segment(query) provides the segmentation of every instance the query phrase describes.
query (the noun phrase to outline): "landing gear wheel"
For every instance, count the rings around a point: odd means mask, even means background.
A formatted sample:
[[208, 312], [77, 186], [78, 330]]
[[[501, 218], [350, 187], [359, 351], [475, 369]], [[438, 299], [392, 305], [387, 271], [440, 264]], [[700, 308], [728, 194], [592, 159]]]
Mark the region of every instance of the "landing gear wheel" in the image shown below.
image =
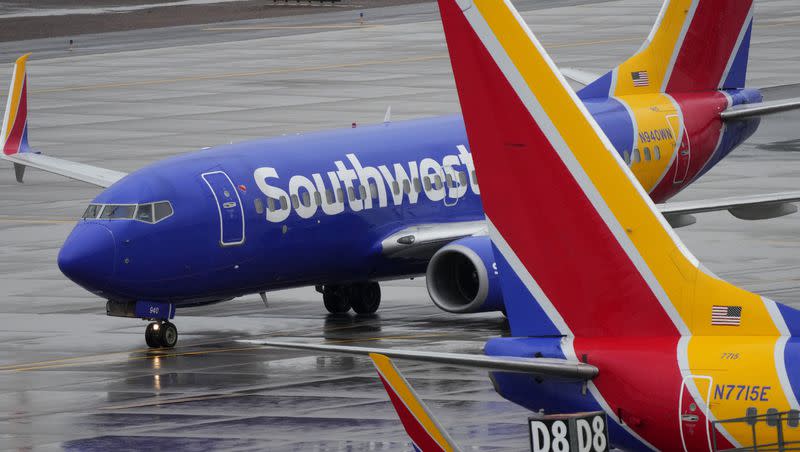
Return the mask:
[[160, 327], [157, 322], [153, 322], [147, 325], [145, 333], [145, 339], [148, 346], [152, 348], [156, 348], [160, 346]]
[[163, 347], [171, 348], [175, 346], [178, 340], [178, 332], [176, 326], [170, 322], [164, 322], [161, 326], [160, 342]]
[[331, 314], [346, 314], [351, 308], [351, 304], [349, 294], [346, 287], [326, 286], [323, 292], [323, 299], [325, 307]]
[[381, 300], [381, 292], [379, 284], [376, 282], [368, 282], [364, 283], [354, 284], [352, 288], [352, 309], [358, 314], [374, 314], [379, 308]]

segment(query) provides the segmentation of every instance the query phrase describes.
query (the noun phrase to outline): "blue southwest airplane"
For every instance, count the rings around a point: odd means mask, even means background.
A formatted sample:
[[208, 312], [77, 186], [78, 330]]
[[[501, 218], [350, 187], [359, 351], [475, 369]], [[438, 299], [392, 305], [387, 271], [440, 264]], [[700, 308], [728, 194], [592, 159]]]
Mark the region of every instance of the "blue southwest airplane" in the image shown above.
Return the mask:
[[[505, 310], [462, 116], [448, 116], [232, 144], [169, 158], [128, 174], [46, 156], [31, 149], [28, 143], [26, 54], [16, 62], [2, 130], [2, 159], [12, 162], [19, 182], [29, 166], [108, 188], [92, 201], [59, 252], [58, 265], [68, 278], [107, 301], [107, 314], [152, 320], [144, 334], [150, 346], [175, 346], [178, 331], [171, 321], [177, 307], [217, 302], [259, 292], [266, 304], [266, 291], [315, 284], [329, 312], [375, 313], [382, 298], [378, 281], [426, 274], [429, 293], [438, 307], [454, 313]], [[588, 84], [577, 95], [654, 202], [663, 203], [706, 172], [757, 130], [760, 115], [800, 107], [800, 100], [762, 102], [760, 91], [744, 88], [753, 19], [752, 1], [746, 0], [667, 1], [641, 51], [609, 73], [596, 77], [574, 69], [563, 71]], [[692, 224], [694, 213], [724, 209], [744, 219], [770, 218], [795, 212], [800, 193], [792, 192], [660, 205], [673, 227]], [[529, 175], [510, 170], [507, 177], [520, 187], [535, 183]], [[563, 196], [551, 187], [541, 187], [555, 202]], [[515, 208], [526, 209], [525, 199], [516, 199]], [[515, 132], [508, 132], [509, 146], [515, 143]], [[514, 189], [507, 200], [518, 198]]]
[[[481, 187], [488, 228], [513, 337], [490, 339], [480, 355], [249, 340], [243, 342], [306, 349], [370, 354], [393, 403], [417, 450], [428, 452], [458, 449], [389, 359], [403, 358], [493, 370], [494, 387], [502, 396], [529, 409], [547, 414], [605, 412], [611, 446], [624, 450], [709, 451], [797, 450], [800, 434], [800, 311], [734, 286], [712, 274], [684, 246], [588, 108], [570, 88], [540, 44], [508, 0], [438, 0], [468, 137]], [[670, 0], [670, 6], [700, 14], [707, 7], [716, 14], [731, 14], [744, 5], [745, 1]], [[574, 451], [554, 423], [551, 437], [533, 448], [542, 451]], [[607, 450], [599, 422], [583, 430], [594, 439], [581, 451]]]

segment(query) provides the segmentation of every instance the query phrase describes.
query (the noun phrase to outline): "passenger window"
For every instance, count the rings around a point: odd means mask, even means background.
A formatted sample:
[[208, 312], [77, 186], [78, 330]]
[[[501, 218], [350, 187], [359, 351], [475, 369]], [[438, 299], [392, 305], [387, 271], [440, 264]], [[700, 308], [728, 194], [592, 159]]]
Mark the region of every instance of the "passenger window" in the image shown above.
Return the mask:
[[423, 179], [423, 181], [424, 187], [426, 191], [430, 191], [432, 187], [430, 179], [427, 175]]
[[297, 195], [296, 194], [292, 194], [291, 197], [291, 203], [293, 208], [296, 209], [299, 207], [299, 199]]
[[287, 210], [288, 208], [288, 201], [286, 197], [285, 196], [281, 196], [280, 199], [280, 209], [283, 210]]
[[154, 214], [155, 222], [158, 222], [172, 215], [173, 213], [173, 208], [169, 202], [163, 201], [165, 202], [159, 202], [154, 204]]
[[310, 207], [311, 205], [311, 198], [309, 192], [308, 193], [307, 191], [303, 193], [302, 198], [302, 205], [305, 207]]
[[459, 170], [458, 174], [461, 185], [466, 185], [468, 181], [467, 178], [467, 174], [464, 172], [460, 172]]
[[276, 200], [272, 198], [268, 198], [267, 201], [267, 206], [270, 212], [274, 212], [276, 209]]
[[399, 195], [400, 193], [400, 186], [398, 182], [397, 181], [393, 181], [392, 184], [392, 188], [393, 192], [395, 195]]
[[471, 178], [473, 182], [473, 183], [477, 185], [477, 178], [475, 170], [473, 169], [471, 172]]
[[654, 159], [656, 160], [660, 160], [661, 158], [660, 148], [659, 146], [655, 146], [654, 149]]
[[359, 188], [360, 199], [366, 199], [367, 197], [367, 191], [365, 186], [364, 185], [360, 185]]
[[643, 150], [644, 154], [644, 157], [646, 161], [650, 161], [651, 159], [651, 153], [649, 147], [645, 147]]
[[797, 428], [800, 424], [800, 411], [795, 410], [791, 410], [788, 412], [787, 419], [787, 425], [792, 428]]
[[322, 198], [320, 193], [316, 191], [314, 193], [314, 197], [315, 203], [317, 206], [321, 206], [322, 202]]
[[417, 192], [421, 192], [422, 190], [422, 186], [419, 178], [414, 178], [413, 180], [414, 190]]
[[639, 163], [641, 160], [641, 155], [639, 150], [638, 148], [633, 150], [633, 163]]
[[337, 188], [336, 192], [337, 196], [337, 199], [339, 203], [343, 203], [344, 201], [344, 190], [340, 187], [341, 188]]
[[101, 214], [100, 218], [107, 219], [133, 219], [136, 206], [134, 205], [106, 205], [103, 210]]
[[631, 156], [629, 151], [624, 151], [623, 154], [623, 159], [626, 164], [630, 165], [630, 160]]
[[378, 189], [377, 185], [373, 182], [374, 183], [370, 183], [369, 188], [370, 186], [371, 197], [374, 199], [378, 199], [379, 196]]
[[411, 189], [410, 183], [409, 180], [405, 179], [402, 182], [403, 186], [403, 190], [406, 194], [410, 193]]
[[451, 174], [447, 173], [445, 177], [446, 185], [451, 188], [454, 188], [453, 179], [451, 175]]
[[264, 206], [263, 201], [259, 198], [255, 198], [254, 201], [254, 205], [256, 213], [261, 214], [265, 213], [264, 212]]
[[434, 178], [434, 188], [438, 190], [442, 188], [442, 180], [440, 176], [439, 175], [435, 175]]
[[355, 192], [354, 188], [351, 186], [347, 188], [349, 200], [352, 202], [356, 199]]
[[142, 222], [151, 223], [153, 222], [153, 204], [143, 204], [138, 206], [135, 219]]
[[325, 194], [326, 192], [326, 200], [328, 204], [333, 204], [335, 201], [334, 192], [326, 189]]
[[90, 204], [85, 211], [82, 217], [84, 219], [92, 219], [97, 218], [97, 216], [102, 206], [103, 205], [94, 204]]

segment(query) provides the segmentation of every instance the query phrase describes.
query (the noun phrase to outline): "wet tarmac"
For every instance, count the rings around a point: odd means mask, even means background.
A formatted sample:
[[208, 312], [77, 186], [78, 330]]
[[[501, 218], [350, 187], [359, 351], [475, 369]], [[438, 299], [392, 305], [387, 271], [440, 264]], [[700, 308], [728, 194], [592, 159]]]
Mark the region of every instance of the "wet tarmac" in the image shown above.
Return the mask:
[[[258, 348], [239, 339], [300, 338], [307, 341], [478, 353], [487, 338], [508, 333], [501, 315], [457, 316], [440, 312], [430, 303], [422, 280], [384, 282], [382, 308], [375, 317], [328, 317], [313, 287], [269, 293], [269, 309], [256, 296], [178, 312], [179, 346], [169, 351], [148, 351], [144, 346], [144, 321], [105, 317], [103, 302], [69, 282], [57, 269], [54, 258], [76, 219], [99, 189], [29, 169], [24, 186], [17, 185], [9, 168], [0, 175], [0, 450], [118, 450], [165, 449], [212, 450], [410, 450], [410, 445], [369, 362], [363, 358]], [[71, 52], [55, 39], [0, 44], [0, 58], [10, 74], [13, 56], [38, 48], [30, 64], [30, 140], [35, 147], [56, 156], [128, 171], [167, 156], [231, 141], [381, 121], [389, 104], [395, 120], [457, 112], [458, 104], [440, 25], [432, 3], [376, 10], [365, 26], [353, 26], [352, 19], [336, 13], [269, 20], [88, 36]], [[738, 285], [800, 307], [800, 215], [759, 222], [738, 221], [725, 212], [700, 216], [698, 224], [678, 231], [685, 243], [710, 269]], [[515, 2], [558, 64], [602, 72], [638, 50], [660, 7], [659, 0], [607, 2]], [[526, 411], [496, 396], [485, 373], [428, 364], [399, 363], [405, 373], [455, 439], [468, 450], [519, 450], [527, 448]], [[800, 174], [798, 113], [765, 119], [758, 134], [678, 198], [689, 199], [796, 190]], [[800, 55], [800, 11], [792, 0], [758, 1], [750, 73], [752, 87], [796, 82]]]

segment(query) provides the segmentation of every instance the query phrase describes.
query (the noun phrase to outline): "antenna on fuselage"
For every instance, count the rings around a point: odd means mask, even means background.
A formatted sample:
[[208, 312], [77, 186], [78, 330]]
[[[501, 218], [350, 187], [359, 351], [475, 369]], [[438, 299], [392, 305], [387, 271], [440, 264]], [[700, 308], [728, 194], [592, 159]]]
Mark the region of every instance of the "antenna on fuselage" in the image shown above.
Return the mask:
[[265, 292], [259, 292], [259, 294], [265, 306], [265, 308], [268, 308], [268, 300]]

